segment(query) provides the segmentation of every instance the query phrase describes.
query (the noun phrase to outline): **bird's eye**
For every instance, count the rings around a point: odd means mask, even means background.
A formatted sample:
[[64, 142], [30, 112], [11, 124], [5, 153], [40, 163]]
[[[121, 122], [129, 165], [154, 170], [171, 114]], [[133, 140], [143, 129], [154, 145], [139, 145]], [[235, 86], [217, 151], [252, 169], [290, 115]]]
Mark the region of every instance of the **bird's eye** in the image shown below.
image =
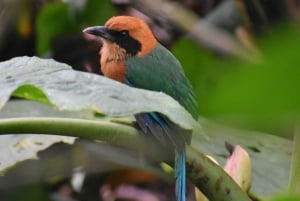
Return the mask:
[[129, 34], [127, 30], [123, 30], [125, 31], [121, 31], [121, 35], [124, 36], [128, 36]]

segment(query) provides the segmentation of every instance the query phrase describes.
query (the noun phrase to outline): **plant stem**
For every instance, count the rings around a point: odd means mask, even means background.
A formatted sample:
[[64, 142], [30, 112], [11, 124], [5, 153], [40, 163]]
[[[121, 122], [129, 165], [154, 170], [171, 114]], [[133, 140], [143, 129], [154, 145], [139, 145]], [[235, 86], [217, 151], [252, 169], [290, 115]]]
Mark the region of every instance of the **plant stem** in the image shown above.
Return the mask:
[[291, 162], [291, 167], [289, 183], [289, 190], [291, 193], [295, 193], [300, 194], [300, 126], [298, 123], [295, 128], [293, 143], [293, 148]]
[[67, 118], [29, 117], [24, 118], [9, 118], [0, 120], [0, 135], [7, 134], [45, 134], [60, 135], [78, 137], [101, 140], [106, 141], [117, 144], [123, 144], [127, 146], [130, 144], [136, 144], [138, 139], [138, 131], [132, 127], [121, 124], [113, 123], [108, 121], [77, 119], [71, 118]]
[[213, 200], [215, 201], [219, 200], [226, 201], [250, 201], [250, 199], [245, 192], [241, 190], [237, 183], [235, 183], [231, 177], [225, 173], [225, 171], [218, 165], [213, 162], [207, 157], [202, 153], [191, 147], [187, 147], [187, 173], [192, 182], [204, 193], [209, 200]]

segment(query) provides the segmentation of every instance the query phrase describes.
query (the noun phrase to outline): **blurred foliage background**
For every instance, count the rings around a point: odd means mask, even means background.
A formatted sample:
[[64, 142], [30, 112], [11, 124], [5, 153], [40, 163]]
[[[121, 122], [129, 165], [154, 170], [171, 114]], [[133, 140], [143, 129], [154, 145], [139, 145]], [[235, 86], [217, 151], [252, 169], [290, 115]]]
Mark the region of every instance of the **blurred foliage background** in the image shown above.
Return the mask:
[[[0, 0], [0, 61], [23, 55], [50, 58], [69, 64], [77, 70], [101, 74], [99, 63], [99, 51], [101, 44], [96, 44], [84, 38], [82, 31], [85, 27], [104, 24], [107, 19], [115, 15], [131, 15], [144, 19], [149, 25], [159, 41], [173, 52], [180, 61], [195, 90], [199, 105], [199, 113], [205, 118], [237, 127], [267, 132], [288, 138], [292, 138], [294, 128], [298, 121], [300, 109], [300, 68], [300, 60], [298, 55], [300, 51], [299, 22], [299, 1], [295, 0], [173, 0], [166, 1], [158, 0], [21, 0]], [[61, 194], [71, 194], [68, 181], [63, 181], [49, 190], [55, 192], [59, 190]], [[13, 198], [19, 195], [12, 192], [7, 200], [26, 200], [26, 196], [22, 198]], [[155, 191], [164, 184], [154, 181], [151, 187]], [[162, 190], [172, 195], [172, 189], [169, 185]], [[37, 194], [37, 199], [47, 199], [47, 195]], [[91, 189], [97, 194], [100, 189], [91, 187], [87, 191]], [[27, 193], [32, 196], [30, 191], [23, 188], [24, 192], [21, 196]], [[149, 178], [147, 173], [144, 178]]]

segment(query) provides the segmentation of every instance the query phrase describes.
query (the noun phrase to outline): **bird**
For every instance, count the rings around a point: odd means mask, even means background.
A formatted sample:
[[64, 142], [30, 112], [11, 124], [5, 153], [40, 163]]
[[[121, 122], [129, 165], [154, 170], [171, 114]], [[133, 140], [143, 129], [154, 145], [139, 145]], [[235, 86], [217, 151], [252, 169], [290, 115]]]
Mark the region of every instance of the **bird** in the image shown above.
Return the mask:
[[[145, 21], [135, 17], [129, 16], [113, 16], [102, 26], [93, 26], [85, 28], [83, 32], [97, 38], [103, 43], [99, 53], [101, 70], [104, 76], [120, 82], [132, 87], [165, 93], [173, 98], [187, 110], [196, 121], [198, 117], [198, 107], [195, 95], [192, 86], [186, 76], [181, 64], [175, 56], [166, 48], [158, 42], [150, 28]], [[164, 115], [158, 112], [145, 112], [134, 115], [136, 123], [144, 135], [156, 140], [162, 146], [167, 147], [172, 150], [175, 156], [174, 163], [175, 189], [176, 201], [186, 201], [186, 145], [191, 143], [191, 132], [181, 128], [170, 120]]]

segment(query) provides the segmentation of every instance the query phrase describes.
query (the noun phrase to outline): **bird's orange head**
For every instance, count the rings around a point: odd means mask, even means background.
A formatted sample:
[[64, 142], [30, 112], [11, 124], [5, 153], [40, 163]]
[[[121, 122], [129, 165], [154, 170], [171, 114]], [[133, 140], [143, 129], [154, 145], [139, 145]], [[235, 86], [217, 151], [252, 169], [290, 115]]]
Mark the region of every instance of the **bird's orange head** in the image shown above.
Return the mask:
[[154, 36], [152, 32], [146, 23], [142, 20], [134, 17], [128, 16], [117, 16], [109, 19], [105, 24], [105, 26], [99, 26], [89, 27], [83, 30], [83, 32], [97, 36], [101, 37], [103, 39], [103, 43], [113, 43], [117, 45], [126, 52], [126, 55], [135, 56], [142, 56], [147, 54], [153, 50], [157, 46], [157, 41]]

